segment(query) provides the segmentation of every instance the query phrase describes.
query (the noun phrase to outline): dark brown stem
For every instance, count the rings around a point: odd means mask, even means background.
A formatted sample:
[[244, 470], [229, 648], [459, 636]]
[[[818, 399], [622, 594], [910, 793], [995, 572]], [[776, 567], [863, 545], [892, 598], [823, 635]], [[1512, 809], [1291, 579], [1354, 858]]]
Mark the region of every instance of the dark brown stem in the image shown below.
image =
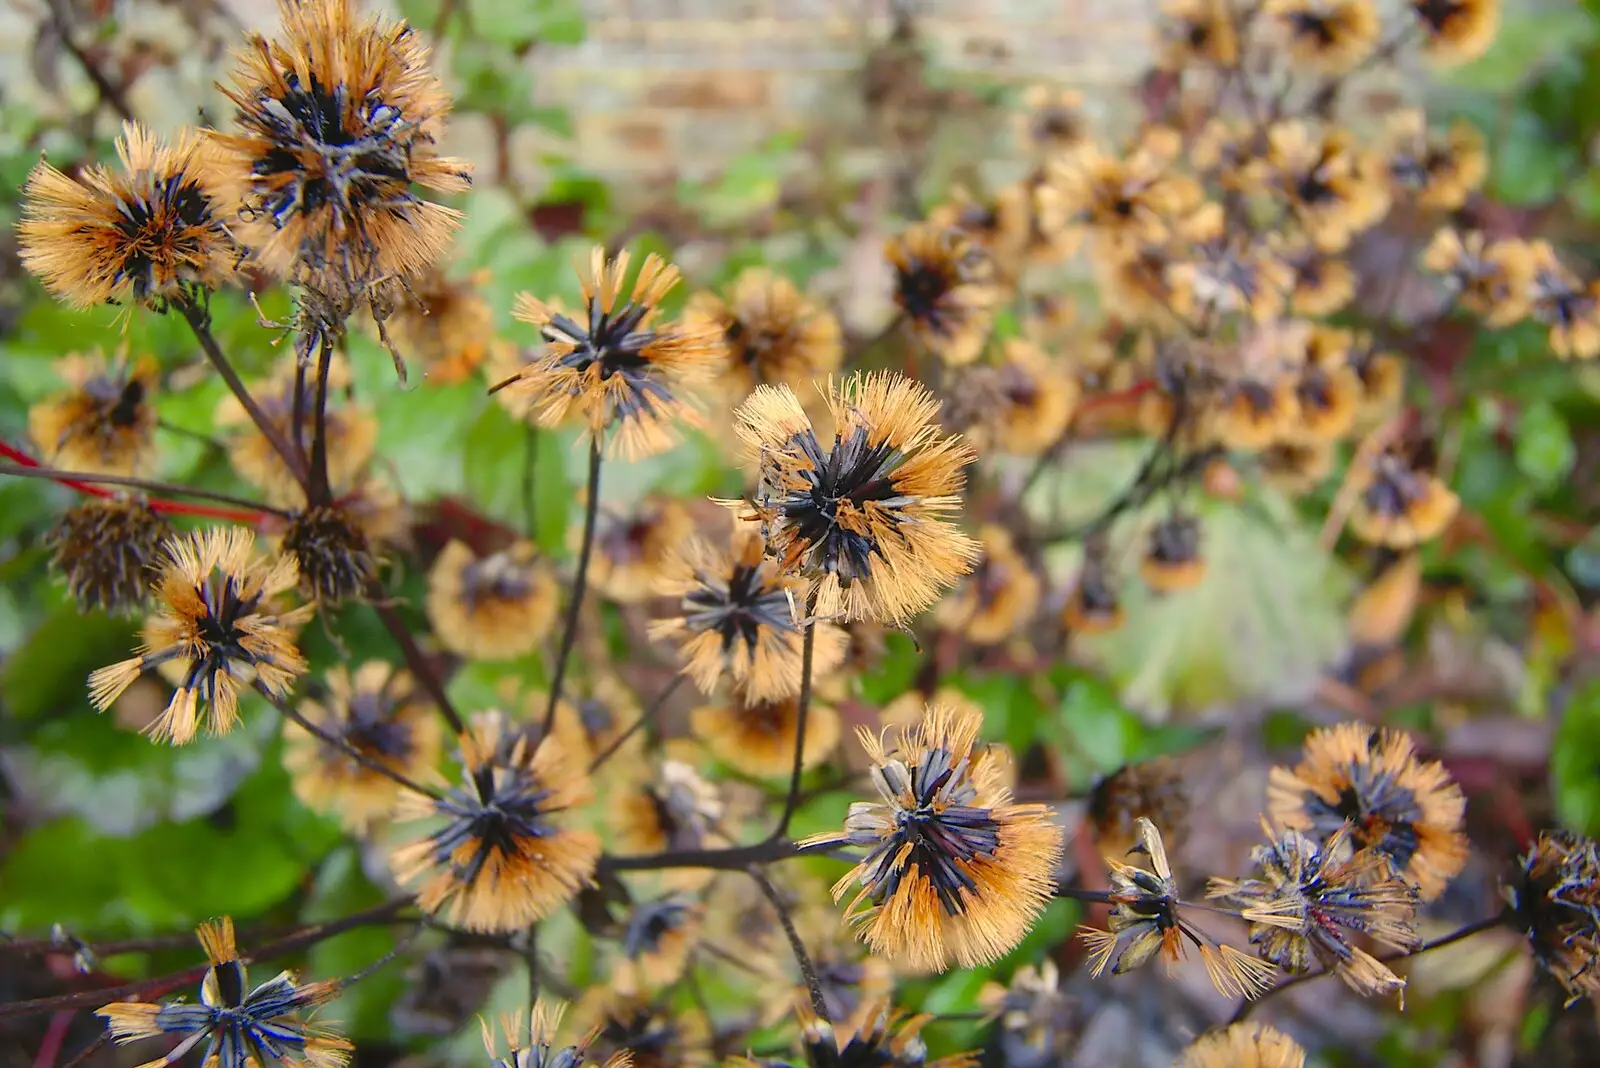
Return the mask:
[[303, 488], [307, 483], [307, 476], [301, 458], [266, 414], [241, 380], [211, 331], [207, 312], [193, 300], [188, 299], [176, 302], [208, 359], [259, 430], [288, 467], [295, 478]]
[[788, 909], [774, 886], [759, 867], [751, 866], [748, 873], [758, 886], [777, 914], [805, 983], [813, 1012], [821, 1020], [832, 1023], [818, 975], [798, 933]]
[[398, 646], [410, 672], [435, 703], [453, 731], [459, 736], [465, 732], [464, 723], [446, 693], [443, 682], [398, 614], [386, 600], [386, 592], [375, 580], [369, 584], [368, 597], [380, 620]]
[[597, 525], [602, 459], [602, 444], [600, 432], [591, 435], [587, 480], [587, 496], [582, 539], [576, 572], [564, 623], [561, 642], [555, 663], [547, 706], [542, 723], [541, 739], [550, 736], [565, 680], [566, 670], [577, 636], [580, 609], [586, 592], [588, 572]]
[[801, 686], [797, 701], [796, 735], [790, 779], [782, 812], [778, 821], [768, 838], [769, 843], [781, 841], [787, 837], [789, 825], [799, 805], [801, 783], [803, 772], [805, 739], [809, 707], [811, 702], [816, 624], [814, 617], [818, 594], [814, 589], [806, 600], [802, 654]]
[[112, 485], [135, 489], [168, 497], [180, 496], [217, 502], [253, 512], [289, 518], [290, 512], [272, 506], [219, 492], [127, 476], [99, 473], [88, 473], [36, 466], [0, 463], [0, 475], [29, 478], [37, 478], [66, 483], [73, 482], [91, 485]]
[[663, 690], [628, 728], [615, 739], [602, 751], [594, 757], [588, 769], [591, 774], [608, 762], [632, 736], [656, 718], [683, 680], [683, 676], [679, 674], [674, 676]]
[[62, 0], [50, 0], [48, 5], [52, 24], [60, 38], [63, 47], [74, 59], [95, 87], [100, 101], [108, 105], [125, 121], [133, 121], [137, 118], [127, 98], [125, 88], [114, 83], [84, 49], [73, 40], [72, 31], [65, 16]]
[[801, 855], [824, 853], [842, 847], [834, 844], [810, 849], [788, 840], [767, 840], [750, 845], [717, 849], [688, 850], [629, 856], [601, 856], [598, 870], [606, 872], [663, 870], [673, 868], [703, 868], [711, 870], [742, 870], [752, 865], [770, 863]]
[[110, 1042], [110, 1033], [103, 1031], [92, 1043], [66, 1064], [62, 1068], [81, 1068], [88, 1063], [90, 1059]]
[[328, 472], [326, 411], [328, 382], [332, 351], [332, 342], [325, 337], [320, 344], [315, 386], [316, 390], [307, 502], [313, 506], [324, 505], [332, 501]]
[[[1513, 917], [1512, 909], [1508, 908], [1490, 917], [1470, 923], [1450, 933], [1420, 944], [1413, 949], [1392, 954], [1379, 959], [1386, 964], [1411, 958], [1436, 949], [1453, 944], [1508, 923]], [[1330, 974], [1327, 969], [1291, 977], [1264, 992], [1256, 1000], [1243, 1000], [1231, 1018], [1229, 1023], [1236, 1023], [1245, 1019], [1257, 1007], [1269, 999], [1284, 991]]]
[[[154, 998], [197, 982], [204, 977], [211, 965], [205, 963], [178, 972], [121, 985], [54, 996], [0, 1004], [0, 1019], [34, 1015], [61, 1010], [94, 1007], [121, 1000]], [[317, 944], [352, 929], [372, 924], [390, 922], [395, 914], [412, 902], [412, 897], [407, 894], [338, 920], [309, 926], [243, 955], [246, 961], [261, 961], [283, 956]]]

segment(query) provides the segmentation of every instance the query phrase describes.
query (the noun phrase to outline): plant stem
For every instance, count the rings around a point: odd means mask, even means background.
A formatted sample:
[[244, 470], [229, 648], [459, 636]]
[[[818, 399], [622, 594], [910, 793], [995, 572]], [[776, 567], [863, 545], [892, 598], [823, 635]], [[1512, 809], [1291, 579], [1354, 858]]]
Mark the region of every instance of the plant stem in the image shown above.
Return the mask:
[[[94, 1007], [129, 998], [146, 999], [158, 997], [201, 980], [210, 968], [210, 963], [167, 975], [149, 978], [117, 986], [0, 1004], [0, 1019], [29, 1016], [66, 1009]], [[308, 926], [242, 955], [247, 962], [262, 961], [283, 956], [314, 945], [352, 929], [370, 924], [390, 922], [396, 913], [414, 901], [409, 894], [337, 920]]]
[[[86, 495], [104, 499], [113, 496], [110, 491], [99, 489], [100, 485], [114, 485], [162, 494], [183, 495], [237, 505], [239, 508], [213, 508], [160, 498], [148, 499], [147, 505], [156, 513], [216, 518], [252, 525], [259, 524], [267, 514], [287, 518], [288, 512], [226, 494], [125, 476], [74, 472], [40, 466], [32, 462], [12, 464], [0, 462], [0, 475], [49, 480]], [[10, 454], [9, 447], [3, 452]]]
[[269, 418], [241, 380], [211, 331], [208, 314], [192, 300], [181, 300], [176, 304], [190, 326], [204, 353], [262, 434], [280, 456], [297, 481], [304, 487], [307, 483], [305, 465], [278, 427]]
[[813, 1011], [820, 1020], [832, 1023], [818, 975], [798, 933], [788, 909], [774, 886], [759, 867], [751, 866], [747, 870], [777, 914], [805, 983]]
[[787, 837], [789, 825], [799, 805], [800, 789], [803, 771], [806, 728], [812, 693], [812, 682], [816, 625], [814, 617], [818, 593], [814, 589], [807, 598], [803, 624], [801, 688], [797, 699], [796, 734], [790, 779], [782, 813], [775, 827], [768, 837], [769, 842], [781, 841]]
[[591, 558], [598, 514], [602, 454], [600, 433], [591, 435], [587, 481], [587, 496], [581, 547], [573, 586], [564, 623], [562, 638], [554, 669], [546, 711], [542, 723], [540, 739], [550, 736], [565, 679], [566, 670], [577, 636], [580, 609], [586, 590], [589, 564]]
[[316, 391], [307, 501], [312, 506], [325, 505], [331, 501], [331, 494], [328, 471], [326, 414], [328, 381], [332, 352], [332, 342], [325, 337], [320, 344], [315, 387]]
[[535, 493], [535, 486], [539, 433], [537, 425], [529, 423], [526, 431], [524, 464], [522, 475], [522, 492], [526, 538], [536, 542], [538, 533], [537, 522], [537, 503]]
[[[1508, 908], [1490, 917], [1469, 923], [1450, 933], [1420, 944], [1413, 949], [1396, 953], [1380, 958], [1381, 962], [1386, 964], [1414, 957], [1430, 951], [1450, 945], [1503, 925], [1511, 920], [1513, 912]], [[1255, 1008], [1283, 991], [1330, 974], [1328, 970], [1324, 969], [1292, 977], [1264, 992], [1255, 1001], [1242, 1000], [1229, 1022], [1236, 1023], [1245, 1019]]]
[[655, 719], [671, 696], [682, 682], [684, 677], [680, 674], [675, 674], [669, 683], [652, 701], [636, 720], [591, 761], [588, 771], [592, 774], [610, 760], [628, 740], [642, 728]]
[[713, 870], [742, 870], [754, 864], [765, 864], [798, 856], [826, 852], [839, 847], [835, 845], [808, 849], [795, 842], [784, 840], [767, 840], [750, 845], [717, 849], [687, 850], [628, 856], [601, 856], [599, 870], [606, 872], [662, 870], [672, 868], [703, 868]]
[[409, 670], [435, 703], [455, 734], [460, 735], [466, 732], [464, 723], [448, 697], [441, 679], [430, 663], [413, 636], [393, 608], [385, 599], [387, 594], [374, 579], [368, 585], [368, 598], [379, 618], [399, 648]]

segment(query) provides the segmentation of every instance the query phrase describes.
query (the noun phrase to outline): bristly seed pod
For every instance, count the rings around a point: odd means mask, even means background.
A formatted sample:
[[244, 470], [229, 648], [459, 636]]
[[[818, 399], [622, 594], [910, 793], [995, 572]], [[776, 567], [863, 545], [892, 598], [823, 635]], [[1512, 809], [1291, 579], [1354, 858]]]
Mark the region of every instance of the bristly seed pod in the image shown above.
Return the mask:
[[314, 507], [294, 515], [283, 537], [282, 550], [298, 563], [301, 590], [307, 597], [325, 605], [336, 605], [348, 598], [360, 597], [377, 566], [365, 534], [343, 507], [332, 505]]
[[68, 510], [45, 538], [53, 552], [51, 566], [64, 576], [70, 594], [83, 610], [119, 612], [137, 608], [148, 595], [160, 547], [173, 531], [168, 521], [142, 501], [126, 498], [94, 498]]

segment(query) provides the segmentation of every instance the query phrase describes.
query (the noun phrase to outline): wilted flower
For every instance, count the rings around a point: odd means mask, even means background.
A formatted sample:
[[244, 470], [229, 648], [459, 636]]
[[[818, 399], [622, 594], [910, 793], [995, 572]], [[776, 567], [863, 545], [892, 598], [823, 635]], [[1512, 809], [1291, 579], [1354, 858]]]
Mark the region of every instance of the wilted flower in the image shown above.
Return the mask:
[[1346, 73], [1363, 61], [1376, 47], [1380, 33], [1380, 21], [1372, 0], [1266, 0], [1262, 11], [1276, 19], [1289, 47], [1289, 52], [1296, 64], [1324, 74], [1335, 75]]
[[1463, 120], [1453, 124], [1443, 139], [1429, 136], [1425, 115], [1417, 109], [1402, 109], [1389, 119], [1385, 141], [1385, 154], [1391, 182], [1399, 192], [1415, 197], [1420, 207], [1448, 211], [1460, 208], [1471, 194], [1481, 186], [1489, 170], [1482, 133]]
[[1373, 849], [1385, 855], [1405, 881], [1418, 887], [1422, 900], [1433, 900], [1463, 867], [1469, 850], [1461, 829], [1465, 806], [1464, 796], [1440, 763], [1420, 761], [1410, 737], [1400, 731], [1351, 723], [1314, 731], [1306, 741], [1302, 761], [1293, 768], [1274, 767], [1270, 774], [1268, 793], [1271, 818], [1282, 826], [1307, 832], [1316, 840], [1329, 841], [1348, 823], [1350, 843], [1358, 850]]
[[539, 999], [529, 1010], [526, 1028], [526, 1046], [523, 1039], [524, 1028], [521, 1018], [513, 1014], [502, 1019], [501, 1025], [507, 1052], [503, 1057], [498, 1054], [496, 1041], [488, 1022], [480, 1017], [483, 1042], [491, 1061], [490, 1068], [582, 1068], [594, 1062], [598, 1068], [630, 1068], [631, 1058], [627, 1051], [615, 1052], [601, 1062], [589, 1057], [589, 1047], [596, 1036], [591, 1032], [570, 1045], [558, 1046], [556, 1040], [566, 1008], [564, 1003]]
[[[759, 701], [735, 689], [728, 700], [698, 707], [691, 712], [690, 728], [715, 758], [744, 774], [761, 777], [788, 775], [792, 768], [798, 722], [798, 702], [795, 696]], [[802, 768], [814, 767], [833, 753], [840, 736], [840, 719], [834, 708], [813, 699], [808, 707], [802, 756]]]
[[[574, 1013], [593, 1036], [592, 1042], [596, 1057], [630, 1056], [632, 1068], [694, 1068], [706, 1063], [706, 1029], [700, 1014], [676, 1012], [657, 997], [643, 994], [626, 994], [603, 985], [595, 985], [581, 999]], [[619, 1063], [608, 1059], [602, 1068], [625, 1068], [627, 1062]]]
[[1052, 362], [1034, 343], [1011, 337], [1002, 344], [1002, 361], [965, 369], [944, 410], [945, 425], [961, 430], [979, 453], [1000, 452], [1029, 457], [1039, 456], [1061, 439], [1076, 409], [1081, 392], [1080, 384], [1063, 368]]
[[627, 296], [623, 296], [630, 260], [626, 250], [609, 260], [603, 248], [593, 248], [587, 268], [578, 270], [584, 305], [581, 319], [574, 319], [527, 293], [519, 295], [512, 316], [539, 329], [544, 350], [515, 375], [493, 388], [507, 387], [526, 396], [541, 426], [558, 426], [571, 415], [580, 415], [590, 434], [600, 435], [614, 428], [613, 446], [630, 460], [662, 452], [678, 443], [677, 420], [698, 426], [700, 416], [688, 404], [681, 391], [708, 383], [725, 358], [720, 332], [707, 325], [657, 325], [660, 302], [680, 279], [679, 270], [652, 253], [646, 257]]
[[29, 408], [28, 430], [44, 461], [71, 471], [126, 476], [142, 474], [154, 464], [157, 415], [152, 400], [160, 371], [153, 357], [145, 356], [131, 364], [122, 355], [110, 361], [98, 353], [91, 355], [70, 354], [59, 361], [59, 374], [70, 388]]
[[1503, 889], [1513, 927], [1525, 936], [1537, 964], [1556, 979], [1568, 994], [1568, 1003], [1600, 994], [1600, 851], [1593, 840], [1561, 831], [1543, 831], [1517, 865]]
[[1187, 944], [1197, 948], [1215, 989], [1228, 996], [1254, 997], [1269, 986], [1273, 968], [1231, 947], [1214, 942], [1187, 921], [1160, 835], [1151, 821], [1141, 816], [1137, 821], [1138, 842], [1130, 852], [1148, 858], [1148, 869], [1106, 858], [1110, 873], [1112, 910], [1106, 931], [1083, 927], [1078, 934], [1090, 949], [1089, 963], [1092, 976], [1099, 976], [1109, 966], [1114, 975], [1136, 970], [1159, 953], [1168, 968], [1186, 956]]
[[480, 290], [488, 278], [488, 271], [476, 271], [465, 277], [454, 277], [433, 266], [408, 283], [408, 294], [412, 299], [402, 301], [380, 322], [390, 344], [404, 357], [417, 359], [423, 366], [427, 379], [442, 386], [467, 380], [485, 361], [495, 332], [494, 312]]
[[885, 254], [895, 272], [894, 300], [909, 328], [918, 341], [950, 365], [964, 365], [977, 359], [987, 339], [999, 293], [994, 284], [992, 260], [957, 229], [942, 229], [930, 223], [918, 223], [887, 242]]
[[[719, 828], [727, 807], [716, 785], [703, 777], [694, 767], [679, 760], [663, 760], [651, 778], [639, 788], [615, 794], [611, 807], [618, 853], [643, 854], [704, 849], [726, 839]], [[683, 868], [665, 872], [661, 881], [676, 889], [698, 889], [711, 880], [715, 873], [707, 869]]]
[[452, 101], [430, 66], [430, 48], [408, 24], [377, 15], [361, 19], [352, 0], [279, 0], [283, 35], [274, 41], [254, 34], [224, 92], [235, 106], [235, 131], [210, 133], [220, 155], [215, 171], [238, 220], [233, 229], [268, 272], [309, 286], [337, 304], [365, 301], [376, 305], [402, 281], [417, 277], [442, 256], [458, 224], [460, 213], [422, 198], [416, 188], [450, 193], [468, 188], [472, 166], [463, 160], [439, 156], [435, 149]]
[[187, 130], [170, 146], [137, 122], [125, 122], [116, 144], [122, 172], [91, 165], [77, 182], [44, 161], [37, 164], [25, 185], [18, 239], [21, 261], [57, 298], [81, 307], [134, 300], [163, 310], [168, 300], [191, 297], [198, 288], [216, 286], [230, 274], [235, 250], [216, 204], [217, 191], [209, 167], [210, 152], [193, 131]]
[[294, 515], [284, 533], [280, 548], [297, 562], [301, 590], [309, 598], [323, 605], [336, 605], [348, 598], [360, 596], [376, 573], [377, 562], [371, 551], [367, 536], [356, 516], [341, 504], [311, 507]]
[[522, 542], [480, 558], [463, 542], [450, 541], [440, 553], [429, 572], [427, 606], [429, 620], [442, 645], [459, 655], [476, 659], [508, 659], [534, 650], [553, 626], [557, 610], [557, 582], [530, 542]]
[[1125, 614], [1116, 585], [1116, 579], [1105, 556], [1105, 545], [1086, 547], [1085, 558], [1062, 613], [1062, 626], [1070, 633], [1088, 635], [1108, 633], [1121, 627]]
[[1175, 514], [1160, 521], [1151, 528], [1146, 552], [1140, 563], [1140, 575], [1154, 592], [1171, 593], [1191, 588], [1199, 583], [1205, 575], [1205, 560], [1201, 553], [1201, 529], [1198, 519], [1191, 515]]
[[1124, 765], [1098, 780], [1090, 792], [1087, 813], [1103, 856], [1116, 857], [1127, 855], [1137, 845], [1138, 821], [1141, 817], [1150, 820], [1164, 837], [1178, 835], [1184, 830], [1190, 807], [1190, 799], [1178, 764], [1173, 758], [1164, 756]]
[[[862, 1006], [855, 1019], [852, 1031], [846, 1031], [818, 1018], [803, 1004], [799, 1010], [806, 1064], [811, 1068], [857, 1068], [862, 1065], [877, 1068], [969, 1068], [978, 1062], [972, 1054], [958, 1054], [932, 1060], [919, 1031], [934, 1017], [923, 1014], [906, 1014], [892, 1010], [888, 1001]], [[840, 1034], [848, 1036], [840, 1043]]]
[[1304, 1068], [1305, 1051], [1290, 1038], [1267, 1025], [1246, 1022], [1232, 1025], [1221, 1031], [1205, 1035], [1185, 1049], [1175, 1068]]
[[1198, 186], [1188, 177], [1172, 173], [1172, 161], [1177, 147], [1175, 139], [1153, 135], [1122, 156], [1113, 155], [1094, 145], [1086, 145], [1062, 156], [1053, 164], [1050, 194], [1041, 200], [1041, 210], [1048, 222], [1058, 215], [1088, 226], [1098, 244], [1108, 253], [1127, 255], [1142, 245], [1159, 245], [1168, 238], [1177, 215], [1195, 206], [1200, 196]]
[[1325, 842], [1291, 829], [1276, 833], [1264, 826], [1270, 841], [1251, 852], [1255, 875], [1243, 880], [1213, 879], [1207, 896], [1241, 909], [1241, 917], [1251, 924], [1250, 937], [1264, 958], [1295, 974], [1307, 973], [1314, 958], [1326, 970], [1336, 971], [1353, 990], [1364, 995], [1396, 993], [1405, 986], [1384, 964], [1351, 942], [1352, 935], [1365, 935], [1392, 948], [1408, 950], [1419, 944], [1414, 927], [1418, 898], [1416, 889], [1398, 878], [1387, 856], [1374, 848], [1351, 853], [1347, 846], [1348, 827], [1339, 829]]
[[[353, 674], [342, 664], [329, 668], [324, 677], [326, 696], [302, 699], [297, 710], [308, 722], [373, 762], [414, 780], [428, 775], [437, 763], [441, 741], [438, 716], [432, 707], [418, 695], [410, 675], [380, 660], [363, 663]], [[393, 812], [400, 798], [400, 785], [394, 780], [328, 743], [288, 718], [283, 727], [285, 742], [283, 761], [296, 796], [312, 810], [336, 815], [348, 829], [360, 833]]]
[[312, 604], [280, 613], [272, 602], [297, 584], [296, 566], [291, 558], [268, 559], [254, 555], [255, 539], [250, 529], [213, 528], [167, 541], [154, 590], [159, 605], [145, 629], [140, 655], [95, 671], [89, 678], [91, 701], [97, 709], [106, 710], [143, 672], [168, 663], [181, 670], [181, 679], [167, 708], [148, 729], [154, 738], [182, 745], [193, 739], [200, 727], [202, 702], [209, 714], [209, 730], [224, 734], [236, 724], [240, 690], [254, 684], [276, 699], [286, 698], [296, 678], [308, 668], [294, 644], [294, 630], [315, 612]]
[[669, 894], [657, 899], [638, 902], [633, 905], [620, 934], [617, 959], [610, 978], [611, 986], [625, 994], [657, 992], [681, 977], [698, 938], [705, 914], [705, 905], [683, 894]]
[[[676, 642], [684, 671], [704, 693], [712, 693], [719, 679], [725, 678], [749, 702], [775, 702], [794, 696], [801, 689], [803, 632], [794, 591], [804, 586], [801, 579], [784, 574], [776, 562], [766, 558], [763, 540], [751, 530], [737, 528], [726, 551], [696, 538], [677, 548], [656, 583], [656, 593], [678, 599], [681, 614], [652, 622], [649, 631], [651, 639]], [[816, 621], [812, 672], [817, 675], [833, 670], [842, 656], [846, 640], [839, 628]]]
[[989, 1048], [998, 1050], [1006, 1068], [1046, 1068], [1070, 1062], [1072, 1047], [1083, 1021], [1074, 998], [1061, 989], [1059, 969], [1048, 957], [1039, 966], [1024, 966], [1015, 971], [1009, 985], [988, 982], [978, 995], [978, 1004], [995, 1019], [996, 1029]]
[[977, 746], [981, 716], [934, 704], [915, 727], [902, 730], [894, 749], [886, 749], [878, 737], [863, 728], [858, 736], [869, 757], [879, 801], [853, 803], [842, 832], [826, 832], [807, 839], [807, 844], [849, 845], [869, 849], [867, 856], [833, 886], [836, 901], [855, 883], [859, 888], [845, 911], [866, 942], [879, 953], [924, 970], [944, 970], [954, 963], [970, 968], [993, 962], [1018, 944], [1053, 895], [1063, 836], [1045, 806], [1016, 804], [1001, 780], [1005, 770], [993, 751]]
[[169, 522], [143, 501], [121, 497], [95, 497], [67, 510], [45, 538], [52, 551], [51, 566], [64, 576], [69, 593], [80, 608], [116, 612], [135, 608], [146, 599], [155, 576], [160, 545], [173, 533]]
[[696, 526], [694, 518], [682, 502], [664, 495], [650, 495], [625, 512], [614, 511], [601, 504], [597, 522], [589, 574], [589, 584], [607, 598], [623, 604], [641, 603], [652, 596], [664, 570], [694, 533]]
[[1042, 589], [1040, 580], [1016, 547], [1009, 532], [998, 524], [987, 524], [979, 531], [983, 553], [971, 575], [937, 606], [936, 616], [942, 626], [956, 630], [977, 645], [996, 645], [1022, 631], [1033, 619], [1041, 599]]
[[1528, 245], [1529, 256], [1527, 290], [1530, 316], [1548, 327], [1551, 351], [1560, 359], [1591, 359], [1600, 354], [1600, 282], [1585, 283], [1561, 262], [1547, 241], [1535, 241]]
[[1379, 221], [1389, 207], [1387, 188], [1377, 161], [1357, 149], [1348, 133], [1340, 128], [1320, 129], [1296, 119], [1273, 124], [1267, 131], [1268, 152], [1251, 166], [1251, 176], [1278, 196], [1289, 207], [1315, 246], [1324, 253], [1335, 253], [1347, 248], [1355, 235]]
[[824, 450], [799, 400], [785, 387], [759, 387], [737, 412], [739, 435], [760, 472], [755, 511], [782, 573], [800, 576], [809, 592], [799, 600], [821, 618], [901, 620], [929, 606], [945, 588], [971, 569], [978, 546], [945, 517], [958, 507], [972, 450], [960, 437], [939, 434], [935, 420], [940, 403], [922, 386], [897, 374], [867, 374], [831, 385], [824, 393], [836, 425], [833, 447]]
[[602, 848], [597, 834], [570, 826], [573, 809], [591, 800], [592, 788], [585, 768], [569, 759], [554, 736], [533, 744], [524, 733], [516, 733], [501, 713], [482, 714], [459, 740], [464, 783], [437, 797], [403, 794], [397, 817], [438, 823], [425, 837], [397, 849], [390, 860], [399, 881], [417, 888], [418, 907], [466, 930], [493, 932], [520, 930], [552, 913], [588, 884]]
[[782, 384], [798, 389], [838, 369], [843, 357], [842, 333], [837, 318], [824, 306], [804, 296], [793, 281], [762, 266], [742, 270], [722, 298], [711, 292], [696, 293], [683, 312], [686, 326], [720, 332], [728, 357], [719, 379], [726, 396], [735, 401], [741, 400], [759, 384]]
[[1532, 275], [1528, 244], [1515, 240], [1490, 240], [1479, 231], [1460, 232], [1447, 226], [1437, 232], [1423, 251], [1420, 262], [1425, 270], [1441, 276], [1450, 295], [1463, 309], [1483, 317], [1485, 325], [1495, 329], [1511, 325], [1529, 314], [1527, 285]]
[[1501, 1], [1497, 0], [1410, 0], [1410, 7], [1425, 35], [1424, 48], [1432, 58], [1449, 65], [1465, 63], [1483, 54], [1493, 42], [1499, 28]]
[[143, 1068], [176, 1064], [189, 1051], [202, 1048], [204, 1063], [215, 1068], [262, 1068], [266, 1064], [320, 1068], [340, 1068], [349, 1061], [352, 1044], [325, 1028], [311, 1025], [305, 1018], [311, 1011], [332, 1001], [340, 993], [340, 984], [330, 981], [302, 984], [288, 970], [250, 990], [247, 973], [236, 946], [232, 919], [226, 918], [202, 924], [196, 932], [211, 964], [202, 981], [199, 1004], [120, 1002], [103, 1006], [95, 1012], [106, 1019], [111, 1036], [120, 1044], [158, 1036], [184, 1036], [166, 1055], [146, 1063]]
[[1047, 158], [1075, 147], [1084, 137], [1086, 124], [1081, 93], [1037, 83], [1023, 93], [1021, 108], [1016, 114], [1019, 139], [1034, 154]]
[[1458, 496], [1435, 474], [1425, 468], [1413, 450], [1402, 443], [1355, 467], [1349, 475], [1359, 494], [1350, 516], [1351, 531], [1364, 542], [1396, 550], [1406, 550], [1437, 537], [1456, 517], [1460, 503]]

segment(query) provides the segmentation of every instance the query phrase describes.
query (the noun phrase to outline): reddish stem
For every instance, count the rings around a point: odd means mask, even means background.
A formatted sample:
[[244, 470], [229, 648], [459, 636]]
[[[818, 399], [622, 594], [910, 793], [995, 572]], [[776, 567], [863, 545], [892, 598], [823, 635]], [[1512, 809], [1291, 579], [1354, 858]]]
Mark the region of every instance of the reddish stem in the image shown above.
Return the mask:
[[[197, 504], [156, 497], [146, 501], [152, 511], [161, 514], [212, 518], [256, 526], [264, 522], [264, 513], [209, 505]], [[102, 498], [112, 497], [112, 492], [104, 487], [67, 478], [51, 478], [52, 481], [86, 495]], [[40, 466], [37, 460], [0, 439], [0, 456], [23, 466], [36, 468]]]
[[34, 1061], [34, 1068], [55, 1068], [60, 1053], [75, 1015], [75, 1011], [64, 1010], [53, 1013]]

